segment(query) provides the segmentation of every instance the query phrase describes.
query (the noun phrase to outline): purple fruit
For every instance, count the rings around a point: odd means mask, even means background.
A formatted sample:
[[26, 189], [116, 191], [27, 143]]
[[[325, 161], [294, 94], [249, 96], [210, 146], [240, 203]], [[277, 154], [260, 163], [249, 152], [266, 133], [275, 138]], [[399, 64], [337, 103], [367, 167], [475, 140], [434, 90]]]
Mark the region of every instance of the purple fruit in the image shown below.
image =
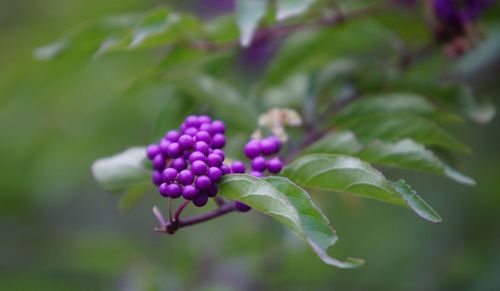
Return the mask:
[[208, 177], [214, 182], [218, 182], [221, 178], [223, 174], [221, 169], [217, 167], [210, 167], [208, 171]]
[[266, 159], [264, 157], [258, 156], [259, 157], [255, 157], [251, 162], [251, 168], [255, 171], [263, 172], [266, 169], [267, 163]]
[[202, 161], [196, 160], [191, 165], [191, 172], [196, 175], [205, 175], [207, 172], [208, 168], [206, 163]]
[[162, 178], [165, 183], [170, 183], [176, 178], [178, 173], [176, 169], [172, 168], [167, 168], [163, 171], [162, 176]]
[[184, 186], [182, 190], [182, 196], [187, 200], [193, 200], [198, 195], [198, 191], [195, 187], [191, 185], [186, 185], [188, 186]]
[[267, 168], [271, 173], [276, 174], [282, 171], [283, 165], [282, 161], [277, 157], [275, 157], [267, 162]]
[[244, 150], [244, 154], [250, 159], [252, 159], [260, 155], [260, 148], [259, 141], [257, 140], [251, 140], [245, 145]]
[[246, 169], [245, 164], [243, 162], [236, 160], [232, 162], [231, 169], [232, 173], [245, 173]]
[[159, 153], [160, 155], [161, 150], [159, 146], [155, 144], [152, 144], [148, 146], [146, 150], [146, 154], [150, 160], [153, 160]]
[[191, 150], [193, 147], [195, 143], [194, 138], [189, 135], [186, 134], [179, 137], [178, 143], [182, 151], [183, 150]]
[[192, 172], [189, 170], [183, 170], [179, 173], [178, 178], [179, 182], [183, 185], [188, 185], [192, 184], [194, 180], [194, 176]]
[[178, 198], [181, 196], [182, 192], [182, 187], [177, 184], [169, 184], [166, 188], [166, 192], [168, 196], [168, 197], [173, 198]]
[[200, 190], [200, 192], [208, 191], [211, 187], [212, 186], [212, 182], [210, 178], [206, 176], [198, 176], [195, 182], [195, 185], [198, 190]]

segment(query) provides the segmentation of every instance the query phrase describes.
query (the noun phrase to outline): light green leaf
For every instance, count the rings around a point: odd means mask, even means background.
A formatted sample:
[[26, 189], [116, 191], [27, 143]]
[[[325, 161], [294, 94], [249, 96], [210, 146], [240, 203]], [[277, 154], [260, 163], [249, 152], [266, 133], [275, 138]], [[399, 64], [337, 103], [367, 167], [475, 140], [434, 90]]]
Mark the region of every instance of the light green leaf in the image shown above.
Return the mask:
[[437, 220], [428, 218], [437, 215], [430, 207], [420, 207], [421, 205], [414, 204], [407, 202], [405, 197], [392, 186], [391, 182], [386, 179], [380, 172], [373, 168], [368, 164], [354, 157], [338, 155], [324, 155], [316, 154], [302, 157], [296, 160], [285, 168], [284, 175], [301, 186], [333, 191], [350, 193], [410, 208], [420, 216], [433, 222], [440, 222]]
[[294, 16], [300, 14], [306, 10], [314, 1], [315, 0], [278, 0], [276, 1], [277, 9], [277, 20], [281, 21], [289, 17]]
[[265, 179], [261, 179], [246, 175], [226, 175], [219, 184], [219, 195], [228, 199], [241, 201], [259, 211], [276, 219], [288, 227], [311, 247], [325, 263], [342, 268], [351, 268], [360, 266], [363, 262], [362, 260], [349, 258], [346, 262], [342, 262], [328, 256], [326, 252], [327, 248], [335, 243], [337, 238], [327, 219], [314, 204], [307, 193], [287, 179], [280, 177], [270, 177]]
[[103, 188], [109, 191], [116, 191], [121, 190], [129, 186], [144, 182], [149, 181], [150, 177], [150, 171], [147, 169], [145, 164], [147, 159], [144, 147], [133, 147], [113, 156], [99, 159], [92, 164], [92, 172], [95, 178]]
[[254, 32], [258, 26], [259, 22], [266, 13], [267, 4], [267, 0], [236, 0], [236, 12], [237, 22], [240, 32], [240, 42], [243, 47], [247, 46], [251, 43], [252, 37]]
[[353, 132], [347, 131], [333, 132], [328, 134], [310, 146], [303, 150], [302, 154], [315, 153], [326, 153], [337, 154], [354, 155], [362, 149], [362, 146], [359, 142]]
[[379, 139], [385, 141], [391, 142], [407, 138], [409, 138], [421, 144], [439, 146], [449, 149], [469, 153], [470, 149], [434, 123], [424, 118], [414, 114], [406, 113], [395, 113], [391, 114], [375, 114], [350, 118], [342, 123], [337, 125], [342, 128], [352, 130], [362, 141]]
[[412, 209], [420, 216], [427, 220], [434, 222], [441, 222], [442, 220], [440, 216], [420, 197], [417, 194], [404, 180], [400, 180], [392, 183], [393, 188], [397, 191]]

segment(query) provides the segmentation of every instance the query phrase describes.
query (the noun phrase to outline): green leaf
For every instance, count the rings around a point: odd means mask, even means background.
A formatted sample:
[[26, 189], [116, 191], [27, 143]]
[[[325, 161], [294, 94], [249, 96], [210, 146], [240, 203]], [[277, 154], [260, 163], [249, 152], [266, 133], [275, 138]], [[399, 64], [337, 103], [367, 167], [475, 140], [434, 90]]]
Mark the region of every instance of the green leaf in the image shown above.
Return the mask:
[[150, 177], [150, 171], [147, 169], [145, 164], [147, 160], [145, 153], [145, 148], [141, 147], [133, 147], [113, 156], [99, 159], [92, 164], [92, 172], [94, 177], [103, 188], [109, 191], [115, 191], [122, 190], [127, 187], [143, 182], [149, 181]]
[[300, 14], [306, 10], [314, 1], [315, 0], [278, 0], [276, 1], [277, 9], [277, 20], [283, 20], [289, 17], [294, 16]]
[[259, 22], [266, 13], [267, 4], [267, 0], [236, 0], [236, 12], [237, 22], [240, 32], [240, 41], [241, 45], [245, 47], [249, 45], [251, 42], [253, 34], [257, 27]]
[[144, 195], [146, 193], [147, 189], [151, 188], [151, 181], [141, 183], [132, 185], [127, 188], [120, 198], [117, 207], [121, 212], [126, 212], [132, 209]]
[[470, 153], [470, 149], [434, 123], [417, 115], [409, 113], [393, 113], [391, 114], [375, 114], [350, 118], [337, 125], [342, 128], [352, 130], [362, 141], [378, 139], [391, 142], [407, 138], [409, 138], [421, 144], [440, 146], [444, 148]]
[[303, 150], [302, 154], [318, 153], [325, 154], [342, 154], [355, 156], [365, 161], [373, 164], [417, 170], [429, 172], [434, 174], [443, 175], [457, 182], [469, 185], [475, 185], [474, 180], [466, 176], [451, 168], [443, 162], [431, 151], [427, 149], [422, 145], [417, 143], [410, 139], [401, 140], [394, 143], [389, 143], [376, 140], [362, 145], [351, 131], [336, 131], [328, 134], [310, 146]]
[[352, 268], [360, 266], [363, 262], [362, 260], [349, 258], [346, 262], [342, 262], [328, 256], [326, 252], [327, 248], [335, 243], [337, 238], [327, 219], [314, 204], [307, 193], [287, 179], [280, 177], [270, 177], [265, 179], [261, 179], [246, 175], [226, 175], [219, 184], [219, 195], [228, 199], [241, 201], [259, 211], [276, 219], [288, 227], [311, 247], [325, 263], [342, 268]]
[[393, 187], [401, 196], [414, 211], [420, 216], [427, 220], [434, 222], [438, 222], [442, 221], [441, 217], [420, 197], [417, 194], [404, 180], [399, 180], [399, 181], [391, 183]]
[[350, 193], [410, 208], [420, 216], [433, 222], [441, 221], [437, 219], [428, 219], [434, 217], [438, 215], [429, 207], [423, 207], [421, 204], [409, 203], [404, 196], [393, 187], [392, 183], [385, 178], [381, 173], [373, 168], [368, 164], [355, 157], [336, 155], [324, 155], [316, 154], [302, 157], [296, 160], [285, 168], [283, 175], [289, 178], [300, 186], [320, 189], [325, 190]]

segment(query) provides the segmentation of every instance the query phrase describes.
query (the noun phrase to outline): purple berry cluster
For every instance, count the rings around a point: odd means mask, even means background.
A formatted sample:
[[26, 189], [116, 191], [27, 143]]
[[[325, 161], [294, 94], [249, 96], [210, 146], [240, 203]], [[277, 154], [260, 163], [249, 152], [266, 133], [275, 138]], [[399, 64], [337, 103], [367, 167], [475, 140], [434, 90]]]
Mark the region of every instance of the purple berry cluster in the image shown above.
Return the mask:
[[255, 139], [250, 140], [245, 146], [244, 149], [244, 153], [251, 161], [251, 168], [252, 170], [250, 174], [256, 177], [263, 177], [266, 170], [274, 174], [280, 173], [283, 167], [283, 163], [277, 155], [281, 149], [281, 141], [275, 136], [270, 136], [261, 140]]
[[168, 131], [159, 143], [149, 145], [145, 153], [152, 162], [153, 167], [152, 182], [158, 186], [159, 193], [163, 196], [174, 199], [182, 197], [193, 202], [194, 206], [203, 207], [207, 202], [209, 197], [217, 196], [217, 183], [223, 175], [231, 173], [231, 168], [224, 163], [225, 155], [222, 149], [225, 145], [225, 124], [219, 120], [212, 121], [211, 117], [204, 115], [198, 116], [192, 115], [187, 117], [179, 129]]

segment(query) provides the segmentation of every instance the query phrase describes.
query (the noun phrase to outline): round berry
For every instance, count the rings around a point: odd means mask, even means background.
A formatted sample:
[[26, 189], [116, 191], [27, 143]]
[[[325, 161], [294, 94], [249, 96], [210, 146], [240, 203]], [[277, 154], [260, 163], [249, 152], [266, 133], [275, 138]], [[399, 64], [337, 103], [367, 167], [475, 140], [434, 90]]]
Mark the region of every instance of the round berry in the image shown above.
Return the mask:
[[162, 184], [163, 183], [162, 174], [160, 171], [157, 171], [155, 170], [152, 175], [152, 177], [151, 179], [153, 184], [157, 185], [158, 186]]
[[150, 160], [153, 160], [159, 153], [160, 155], [161, 150], [159, 146], [155, 144], [151, 144], [153, 145], [149, 145], [146, 150], [146, 154]]
[[266, 159], [264, 157], [258, 156], [259, 157], [255, 157], [251, 162], [251, 167], [254, 171], [258, 171], [262, 172], [266, 169], [267, 163]]
[[210, 148], [207, 143], [203, 141], [199, 141], [198, 143], [197, 141], [194, 147], [194, 150], [203, 153], [206, 157], [209, 154]]
[[267, 170], [268, 168], [269, 172], [276, 174], [282, 171], [283, 165], [282, 161], [277, 157], [274, 158], [268, 161], [267, 166]]
[[184, 186], [182, 190], [182, 196], [187, 200], [193, 200], [198, 195], [198, 191], [195, 187], [191, 185], [186, 185], [188, 186]]
[[164, 157], [161, 155], [157, 155], [152, 161], [154, 169], [162, 171], [165, 168], [166, 164]]
[[198, 131], [200, 132], [196, 133], [195, 137], [194, 137], [197, 142], [202, 141], [208, 143], [206, 144], [210, 144], [212, 142], [212, 138], [208, 131]]
[[167, 183], [163, 183], [159, 186], [158, 190], [160, 194], [164, 197], [168, 197], [169, 196], [167, 190], [168, 185]]
[[192, 184], [194, 180], [194, 176], [192, 172], [189, 170], [183, 170], [179, 173], [178, 178], [179, 182], [183, 185], [188, 185]]
[[174, 142], [169, 145], [167, 149], [168, 156], [172, 158], [177, 158], [181, 156], [182, 154], [182, 150], [179, 144]]
[[206, 193], [208, 196], [209, 197], [215, 197], [217, 195], [218, 189], [216, 185], [214, 183], [212, 186]]
[[198, 175], [203, 175], [207, 173], [208, 168], [206, 163], [202, 161], [196, 160], [191, 165], [191, 170], [193, 174]]
[[243, 212], [247, 212], [252, 209], [251, 208], [251, 207], [241, 202], [237, 201], [236, 200], [235, 205], [238, 211]]
[[200, 115], [199, 117], [198, 115], [198, 120], [200, 124], [200, 126], [204, 124], [210, 124], [212, 122], [211, 118], [207, 115]]
[[198, 151], [193, 151], [189, 156], [189, 161], [192, 165], [195, 161], [206, 161], [206, 157], [202, 152]]
[[245, 164], [243, 162], [236, 160], [232, 162], [231, 169], [232, 173], [245, 173], [246, 169]]
[[182, 151], [183, 150], [189, 150], [193, 148], [194, 144], [195, 143], [193, 138], [190, 136], [185, 134], [180, 137], [179, 138], [178, 143]]
[[193, 204], [198, 207], [202, 207], [206, 205], [208, 201], [208, 196], [205, 194], [200, 194], [193, 200]]
[[179, 132], [176, 130], [169, 130], [165, 136], [166, 139], [171, 142], [177, 142], [180, 136], [181, 136]]
[[214, 131], [214, 133], [219, 133], [223, 134], [225, 131], [225, 126], [224, 122], [223, 122], [219, 120], [216, 120], [211, 123], [213, 124], [211, 124]]
[[196, 178], [195, 185], [201, 192], [206, 191], [210, 189], [212, 185], [212, 182], [210, 178], [206, 176], [200, 176]]
[[249, 174], [255, 177], [260, 178], [264, 176], [262, 172], [258, 171], [253, 171]]
[[162, 176], [162, 178], [165, 183], [170, 183], [176, 178], [178, 173], [176, 169], [172, 168], [167, 168], [163, 171]]
[[166, 157], [168, 157], [168, 147], [170, 146], [171, 142], [171, 141], [164, 139], [162, 139], [159, 146], [162, 154]]
[[270, 155], [278, 153], [280, 149], [281, 145], [280, 141], [276, 138], [275, 137], [271, 137], [260, 141], [259, 146], [260, 144], [260, 150], [262, 154], [266, 155]]
[[224, 147], [226, 142], [224, 135], [220, 133], [217, 133], [213, 136], [212, 141], [212, 147], [216, 149], [219, 149]]
[[217, 167], [221, 166], [223, 161], [220, 155], [211, 153], [207, 157], [207, 162], [209, 166], [213, 167]]
[[175, 158], [177, 159], [172, 160], [171, 167], [175, 169], [179, 172], [187, 168], [187, 163], [185, 159], [181, 157], [179, 158]]
[[198, 131], [198, 129], [194, 127], [191, 127], [187, 128], [184, 132], [184, 134], [188, 135], [192, 137], [194, 137]]
[[208, 171], [208, 177], [214, 182], [218, 182], [221, 178], [223, 174], [221, 169], [217, 167], [210, 167]]
[[182, 187], [177, 184], [172, 183], [167, 186], [166, 191], [167, 195], [171, 198], [178, 198], [181, 196], [182, 192]]
[[219, 155], [222, 159], [223, 160], [225, 159], [225, 155], [223, 150], [219, 149], [215, 149], [210, 153]]
[[194, 115], [189, 115], [185, 120], [185, 124], [188, 128], [191, 127], [195, 127], [195, 128], [199, 127], [200, 123], [200, 122], [198, 117]]
[[205, 123], [200, 125], [200, 131], [204, 131], [208, 132], [211, 136], [215, 134], [215, 133], [210, 123]]
[[245, 145], [244, 149], [244, 153], [248, 158], [252, 159], [258, 156], [259, 156], [260, 152], [259, 140], [251, 140]]
[[223, 174], [223, 175], [230, 174], [231, 174], [231, 168], [226, 164], [222, 164], [220, 168]]

